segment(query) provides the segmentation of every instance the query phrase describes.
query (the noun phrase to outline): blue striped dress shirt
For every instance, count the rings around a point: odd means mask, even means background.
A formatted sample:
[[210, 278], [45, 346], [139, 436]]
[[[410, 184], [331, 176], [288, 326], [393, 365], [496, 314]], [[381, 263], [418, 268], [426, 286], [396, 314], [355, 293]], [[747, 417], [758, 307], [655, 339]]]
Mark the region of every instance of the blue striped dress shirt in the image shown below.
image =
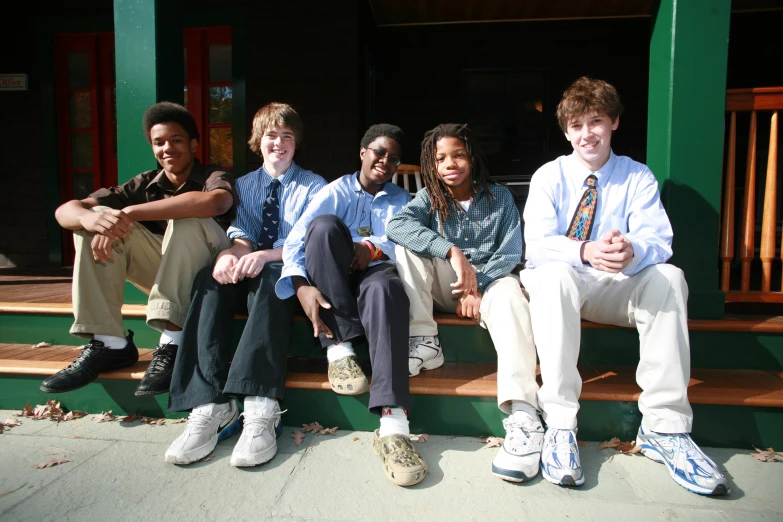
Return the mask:
[[[259, 248], [262, 229], [262, 212], [264, 201], [268, 197], [273, 179], [262, 167], [241, 177], [236, 180], [236, 189], [239, 199], [236, 217], [227, 231], [229, 239], [242, 239], [252, 242], [254, 250]], [[280, 220], [277, 240], [272, 248], [280, 248], [297, 221], [318, 191], [326, 185], [326, 181], [320, 176], [293, 163], [279, 179], [281, 185], [277, 192], [280, 203]]]

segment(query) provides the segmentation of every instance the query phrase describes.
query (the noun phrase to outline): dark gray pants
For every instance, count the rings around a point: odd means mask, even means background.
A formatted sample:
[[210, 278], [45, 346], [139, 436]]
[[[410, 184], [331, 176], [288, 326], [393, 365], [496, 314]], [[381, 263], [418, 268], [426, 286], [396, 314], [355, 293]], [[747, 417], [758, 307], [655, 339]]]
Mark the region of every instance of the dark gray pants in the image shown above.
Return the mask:
[[[285, 390], [286, 362], [294, 312], [294, 298], [282, 300], [276, 297], [274, 287], [281, 274], [282, 262], [266, 263], [259, 276], [233, 284], [220, 285], [212, 276], [212, 266], [201, 270], [194, 281], [192, 301], [183, 329], [183, 341], [178, 351], [172, 376], [169, 400], [169, 411], [185, 411], [207, 403], [226, 403], [230, 396], [263, 396], [283, 399]], [[232, 357], [232, 344], [236, 313], [245, 311], [245, 301], [248, 318], [237, 348]]]
[[331, 309], [320, 309], [320, 317], [333, 334], [333, 340], [321, 335], [321, 344], [325, 348], [337, 342], [350, 341], [366, 338], [368, 343], [372, 372], [369, 407], [371, 412], [379, 414], [382, 406], [397, 405], [409, 409], [410, 401], [408, 365], [409, 301], [394, 264], [382, 263], [360, 272], [350, 273], [350, 265], [353, 257], [354, 247], [350, 232], [340, 219], [333, 215], [321, 215], [311, 222], [305, 235], [305, 258], [307, 272], [310, 279], [332, 305]]

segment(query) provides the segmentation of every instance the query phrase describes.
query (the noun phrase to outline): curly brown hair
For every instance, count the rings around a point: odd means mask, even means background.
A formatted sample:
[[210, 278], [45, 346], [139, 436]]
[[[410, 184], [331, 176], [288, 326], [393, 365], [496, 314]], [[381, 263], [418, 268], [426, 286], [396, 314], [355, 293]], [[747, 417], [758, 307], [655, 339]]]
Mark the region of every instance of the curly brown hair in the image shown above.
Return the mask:
[[570, 85], [565, 91], [557, 109], [556, 115], [560, 127], [565, 133], [569, 122], [579, 119], [584, 115], [593, 111], [606, 113], [613, 122], [623, 113], [623, 107], [615, 87], [604, 81], [583, 76]]
[[250, 149], [257, 154], [261, 156], [261, 140], [266, 130], [271, 127], [287, 127], [293, 132], [295, 139], [295, 145], [296, 151], [300, 150], [303, 140], [303, 125], [296, 110], [288, 104], [276, 102], [271, 102], [257, 111], [253, 119], [252, 126], [252, 134], [248, 142]]

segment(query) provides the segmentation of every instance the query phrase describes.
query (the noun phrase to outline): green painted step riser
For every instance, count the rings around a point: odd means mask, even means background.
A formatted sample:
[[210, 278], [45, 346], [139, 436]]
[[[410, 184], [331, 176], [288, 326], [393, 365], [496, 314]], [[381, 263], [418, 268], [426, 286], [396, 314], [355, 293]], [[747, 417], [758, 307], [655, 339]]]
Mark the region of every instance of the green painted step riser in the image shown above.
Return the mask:
[[[137, 381], [101, 379], [79, 390], [62, 394], [45, 394], [38, 389], [41, 379], [37, 376], [4, 376], [0, 377], [0, 409], [21, 409], [27, 403], [42, 404], [49, 399], [57, 399], [67, 408], [96, 413], [109, 410], [121, 415], [133, 413], [154, 417], [182, 418], [184, 413], [167, 414], [168, 395], [139, 398], [133, 395]], [[717, 447], [783, 447], [783, 409], [731, 406], [693, 405], [695, 420], [693, 436], [700, 444]], [[493, 398], [414, 395], [410, 412], [411, 430], [415, 433], [473, 436], [504, 435], [502, 425], [503, 414], [499, 411]], [[328, 391], [288, 389], [282, 407], [288, 410], [282, 420], [288, 426], [317, 421], [327, 427], [338, 426], [342, 429], [372, 431], [378, 427], [378, 418], [367, 411], [368, 394], [357, 397], [340, 396]], [[579, 440], [601, 441], [616, 437], [622, 440], [634, 440], [642, 416], [634, 402], [583, 401], [579, 415]]]
[[[692, 368], [783, 370], [783, 335], [729, 332], [715, 332], [691, 331]], [[33, 344], [43, 341], [54, 344], [79, 345], [85, 341], [67, 333], [73, 321], [68, 315], [16, 314], [0, 314], [0, 343], [28, 343]], [[582, 335], [581, 364], [610, 365], [635, 365], [638, 361], [638, 336], [634, 330], [584, 329]], [[489, 334], [480, 327], [440, 326], [440, 333], [445, 355], [447, 361], [471, 362], [496, 362], [496, 356]], [[313, 337], [309, 322], [294, 322], [290, 354], [298, 356], [318, 356], [323, 354]], [[147, 327], [143, 318], [126, 318], [125, 326], [134, 331], [136, 344], [141, 347], [152, 348], [158, 343], [159, 333]], [[246, 322], [236, 320], [234, 338], [237, 343]], [[366, 354], [366, 347], [359, 347], [360, 354]]]

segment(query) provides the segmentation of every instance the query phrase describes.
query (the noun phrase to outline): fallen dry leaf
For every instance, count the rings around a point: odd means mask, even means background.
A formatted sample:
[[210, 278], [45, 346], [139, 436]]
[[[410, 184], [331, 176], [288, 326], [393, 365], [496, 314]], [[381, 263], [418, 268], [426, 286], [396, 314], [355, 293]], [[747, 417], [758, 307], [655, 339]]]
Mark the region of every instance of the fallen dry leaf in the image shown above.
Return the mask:
[[762, 462], [779, 462], [783, 461], [780, 452], [775, 452], [773, 448], [768, 448], [765, 450], [761, 450], [755, 447], [753, 448], [758, 452], [750, 455], [756, 460]]
[[163, 425], [167, 422], [165, 418], [157, 418], [143, 417], [141, 421], [142, 423], [150, 425]]
[[587, 443], [585, 441], [577, 440], [577, 445], [581, 447], [586, 447], [587, 445]]
[[188, 419], [186, 418], [182, 418], [178, 419], [175, 419], [170, 422], [173, 424], [178, 424], [187, 422]]
[[212, 460], [214, 457], [214, 451], [201, 460], [204, 462], [207, 462]]
[[322, 429], [319, 433], [322, 435], [334, 435], [338, 428], [338, 427], [334, 426], [336, 427]]
[[75, 435], [64, 435], [64, 437], [74, 439], [86, 439], [87, 437]]
[[21, 412], [16, 416], [27, 417], [32, 417], [33, 415], [33, 411], [30, 407], [30, 403], [28, 402]]
[[303, 424], [303, 431], [307, 433], [308, 432], [314, 434], [316, 434], [325, 428], [318, 422], [316, 421], [311, 424]]
[[306, 436], [304, 432], [301, 430], [297, 430], [291, 433], [291, 438], [294, 439], [295, 444], [298, 446], [303, 442]]
[[44, 463], [35, 464], [34, 469], [42, 469], [51, 467], [59, 465], [70, 462], [72, 461], [67, 460], [62, 460], [54, 459], [54, 458], [49, 461]]
[[359, 437], [355, 437], [351, 440], [356, 441], [360, 440], [359, 439]]
[[87, 413], [82, 411], [72, 410], [65, 414], [62, 418], [58, 419], [57, 418], [58, 422], [62, 422], [75, 420], [83, 417], [87, 415]]
[[52, 345], [51, 343], [45, 342], [40, 342], [32, 346], [32, 348], [36, 348], [51, 347]]
[[21, 422], [16, 419], [11, 418], [7, 418], [3, 423], [6, 427], [11, 427], [20, 426]]
[[3, 433], [5, 430], [5, 426], [2, 424], [0, 424], [0, 433]]
[[496, 437], [491, 436], [477, 442], [486, 443], [481, 449], [485, 449], [495, 447], [501, 447], [504, 441], [504, 438], [500, 437]]
[[114, 421], [118, 418], [113, 415], [111, 410], [107, 411], [97, 415], [93, 419], [95, 423], [108, 422]]
[[426, 434], [420, 434], [416, 435], [411, 435], [411, 440], [420, 443], [425, 443], [429, 440], [429, 436]]
[[599, 449], [614, 449], [619, 451], [624, 454], [636, 454], [641, 451], [641, 447], [636, 445], [635, 441], [624, 442], [614, 436], [611, 440], [599, 443]]
[[134, 413], [124, 417], [120, 419], [120, 422], [132, 422], [134, 421], [142, 418], [143, 417], [139, 415]]
[[60, 402], [53, 400], [49, 400], [43, 405], [37, 405], [33, 411], [33, 419], [36, 420], [50, 419], [59, 421], [64, 414], [62, 410]]

